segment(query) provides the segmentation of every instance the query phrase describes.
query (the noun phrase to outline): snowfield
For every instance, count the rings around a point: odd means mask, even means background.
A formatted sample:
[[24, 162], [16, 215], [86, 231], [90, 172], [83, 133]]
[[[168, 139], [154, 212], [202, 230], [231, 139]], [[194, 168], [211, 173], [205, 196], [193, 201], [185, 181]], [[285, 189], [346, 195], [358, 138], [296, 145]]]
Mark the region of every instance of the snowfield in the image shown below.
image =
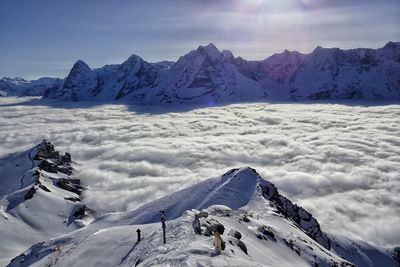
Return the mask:
[[62, 151], [69, 151], [79, 165], [75, 173], [88, 187], [83, 196], [85, 203], [100, 214], [107, 212], [132, 210], [144, 204], [210, 177], [215, 177], [235, 167], [252, 166], [266, 179], [274, 183], [282, 193], [312, 213], [318, 220], [324, 231], [362, 239], [380, 245], [400, 245], [400, 203], [400, 106], [396, 104], [377, 105], [344, 103], [340, 104], [317, 103], [279, 104], [240, 104], [217, 107], [199, 108], [184, 106], [179, 108], [163, 107], [138, 107], [115, 103], [109, 104], [98, 102], [67, 103], [41, 100], [34, 98], [0, 98], [0, 155], [25, 151], [44, 139], [50, 140]]

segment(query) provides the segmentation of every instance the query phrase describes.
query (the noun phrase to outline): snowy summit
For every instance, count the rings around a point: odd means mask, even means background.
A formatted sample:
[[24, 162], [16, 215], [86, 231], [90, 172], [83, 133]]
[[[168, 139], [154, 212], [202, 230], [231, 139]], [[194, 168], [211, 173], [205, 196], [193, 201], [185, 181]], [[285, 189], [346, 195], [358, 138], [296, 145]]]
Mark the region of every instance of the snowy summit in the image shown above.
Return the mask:
[[[2, 242], [2, 252], [17, 254], [17, 249], [28, 245], [31, 241], [39, 242], [15, 258], [6, 266], [155, 266], [159, 265], [180, 266], [271, 266], [397, 266], [399, 262], [399, 250], [374, 246], [365, 242], [324, 232], [316, 218], [281, 194], [273, 183], [263, 179], [254, 169], [248, 167], [230, 170], [221, 176], [209, 179], [149, 203], [131, 211], [105, 214], [93, 220], [79, 197], [82, 187], [76, 178], [72, 178], [71, 155], [61, 156], [50, 142], [44, 141], [32, 149], [20, 154], [10, 155], [1, 159], [1, 166], [8, 169], [10, 176], [2, 180], [2, 203], [2, 211], [0, 232], [10, 240], [15, 240], [16, 248]], [[222, 250], [218, 254], [214, 247], [217, 236], [221, 242]], [[161, 218], [165, 218], [166, 244], [164, 244]], [[50, 237], [49, 241], [39, 241]]]

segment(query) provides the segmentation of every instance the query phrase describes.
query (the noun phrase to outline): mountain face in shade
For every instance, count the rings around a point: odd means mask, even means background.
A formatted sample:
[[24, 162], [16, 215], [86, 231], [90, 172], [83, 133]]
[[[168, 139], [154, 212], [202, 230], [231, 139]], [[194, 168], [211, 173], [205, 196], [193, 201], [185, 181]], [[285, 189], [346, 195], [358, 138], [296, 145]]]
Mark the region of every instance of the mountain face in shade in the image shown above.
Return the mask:
[[[79, 60], [75, 63], [64, 83], [46, 87], [44, 98], [60, 99], [70, 101], [99, 100], [103, 101], [118, 100], [128, 100], [135, 104], [195, 104], [232, 103], [254, 101], [277, 100], [322, 100], [345, 99], [384, 100], [400, 100], [400, 42], [390, 42], [380, 49], [367, 49], [363, 48], [347, 50], [318, 47], [308, 54], [303, 54], [286, 50], [261, 61], [248, 61], [239, 57], [235, 58], [230, 51], [220, 51], [212, 44], [201, 46], [183, 56], [175, 63], [166, 61], [155, 63], [148, 63], [135, 54], [120, 65], [107, 65], [98, 69], [92, 69], [85, 63]], [[19, 95], [23, 94], [3, 78], [0, 82], [1, 95]], [[15, 84], [23, 84], [25, 81], [14, 81]]]
[[150, 103], [203, 103], [224, 102], [247, 101], [254, 99], [260, 99], [265, 97], [263, 90], [258, 83], [245, 77], [238, 69], [234, 63], [232, 54], [220, 52], [212, 43], [206, 46], [201, 46], [197, 49], [180, 58], [173, 67], [163, 74], [159, 82], [153, 90], [156, 93], [145, 99]]
[[65, 80], [63, 87], [58, 90], [55, 90], [46, 95], [47, 98], [53, 98], [70, 101], [89, 100], [96, 96], [101, 91], [101, 87], [100, 80], [96, 72], [89, 67], [84, 61], [78, 60], [74, 65], [71, 70], [69, 74]]

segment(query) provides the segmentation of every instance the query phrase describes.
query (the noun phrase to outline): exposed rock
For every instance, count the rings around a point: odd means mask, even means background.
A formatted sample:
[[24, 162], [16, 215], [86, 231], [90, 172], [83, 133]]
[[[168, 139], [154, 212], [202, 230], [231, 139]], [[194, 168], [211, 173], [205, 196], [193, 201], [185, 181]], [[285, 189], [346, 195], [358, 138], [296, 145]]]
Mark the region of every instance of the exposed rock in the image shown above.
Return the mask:
[[243, 241], [239, 240], [237, 240], [237, 246], [246, 254], [248, 254], [247, 247]]
[[242, 235], [240, 232], [234, 229], [231, 229], [228, 234], [230, 236], [237, 238], [239, 240], [241, 239]]
[[[236, 246], [237, 246], [246, 254], [248, 254], [247, 247], [243, 241], [238, 239], [239, 238], [233, 237], [228, 237], [228, 240], [229, 244]], [[228, 234], [229, 236], [231, 235], [229, 234]]]
[[65, 174], [70, 175], [72, 174], [73, 168], [71, 166], [67, 165], [63, 165], [61, 166], [57, 166], [57, 171]]
[[61, 156], [61, 161], [65, 163], [71, 163], [72, 159], [71, 155], [67, 152], [66, 151], [65, 155]]
[[25, 201], [26, 200], [33, 198], [34, 195], [36, 191], [36, 188], [32, 186], [27, 192], [24, 197]]
[[53, 173], [57, 173], [58, 167], [57, 165], [52, 162], [48, 160], [43, 160], [39, 163], [38, 167], [43, 170], [47, 172]]
[[245, 216], [241, 219], [245, 222], [250, 222], [250, 220], [246, 217], [248, 216]]
[[41, 184], [39, 184], [39, 188], [40, 188], [45, 191], [47, 192], [51, 192], [51, 190], [50, 190], [45, 186]]
[[393, 249], [393, 257], [397, 262], [399, 265], [400, 267], [400, 247], [397, 247]]
[[80, 202], [81, 200], [79, 198], [75, 197], [64, 197], [65, 200], [68, 200], [74, 202]]
[[61, 179], [56, 179], [56, 180], [55, 184], [59, 187], [63, 189], [77, 194], [80, 195], [82, 192], [83, 187], [80, 185], [80, 181], [76, 179], [69, 179], [59, 178]]
[[46, 140], [43, 140], [37, 147], [37, 151], [35, 156], [33, 158], [34, 160], [47, 159], [58, 159], [59, 157], [59, 152], [57, 151], [55, 151], [54, 147], [51, 143]]
[[273, 184], [269, 182], [264, 180], [260, 180], [260, 185], [262, 190], [263, 196], [271, 201], [276, 207], [278, 211], [286, 217], [291, 219], [312, 238], [322, 245], [324, 247], [329, 250], [331, 248], [331, 244], [329, 239], [325, 233], [323, 233], [318, 222], [311, 214], [301, 207], [298, 206], [285, 197], [279, 194], [278, 190]]
[[258, 230], [262, 235], [261, 234], [259, 238], [262, 239], [264, 237], [266, 239], [271, 239], [276, 242], [275, 234], [274, 233], [271, 228], [266, 226], [261, 226], [263, 227], [258, 228]]
[[287, 246], [297, 253], [300, 257], [301, 253], [299, 247], [297, 246], [293, 240], [288, 240], [284, 239], [285, 242]]
[[86, 214], [86, 205], [84, 205], [80, 207], [73, 213], [73, 216], [77, 219], [82, 219]]

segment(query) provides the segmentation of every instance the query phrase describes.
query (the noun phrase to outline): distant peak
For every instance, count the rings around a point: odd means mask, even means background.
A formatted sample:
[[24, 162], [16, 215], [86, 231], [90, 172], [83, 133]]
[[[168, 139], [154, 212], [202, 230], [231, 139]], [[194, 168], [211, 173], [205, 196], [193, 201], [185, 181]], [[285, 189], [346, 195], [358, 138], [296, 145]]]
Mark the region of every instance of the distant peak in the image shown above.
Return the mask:
[[208, 54], [206, 55], [213, 56], [217, 55], [221, 54], [221, 53], [216, 46], [212, 43], [209, 44], [205, 46], [199, 46], [197, 50], [198, 52]]
[[133, 54], [124, 62], [132, 62], [141, 61], [142, 59], [141, 57], [135, 54]]
[[396, 42], [390, 41], [382, 48], [389, 49], [393, 49], [398, 47], [399, 45], [400, 47], [400, 42]]
[[0, 80], [6, 81], [13, 82], [11, 81], [16, 81], [23, 82], [28, 81], [24, 79], [19, 77], [13, 77], [15, 78], [8, 77], [4, 77]]
[[313, 51], [313, 52], [316, 51], [320, 51], [324, 49], [322, 46], [317, 46]]
[[234, 58], [234, 56], [232, 52], [228, 50], [223, 50], [222, 53], [225, 59], [229, 60], [233, 60]]
[[74, 69], [78, 69], [76, 68], [83, 69], [90, 69], [90, 67], [85, 62], [81, 60], [78, 60], [74, 63], [73, 68]]
[[211, 49], [218, 50], [216, 46], [212, 43], [207, 44], [209, 45], [204, 46], [204, 48], [209, 49]]

